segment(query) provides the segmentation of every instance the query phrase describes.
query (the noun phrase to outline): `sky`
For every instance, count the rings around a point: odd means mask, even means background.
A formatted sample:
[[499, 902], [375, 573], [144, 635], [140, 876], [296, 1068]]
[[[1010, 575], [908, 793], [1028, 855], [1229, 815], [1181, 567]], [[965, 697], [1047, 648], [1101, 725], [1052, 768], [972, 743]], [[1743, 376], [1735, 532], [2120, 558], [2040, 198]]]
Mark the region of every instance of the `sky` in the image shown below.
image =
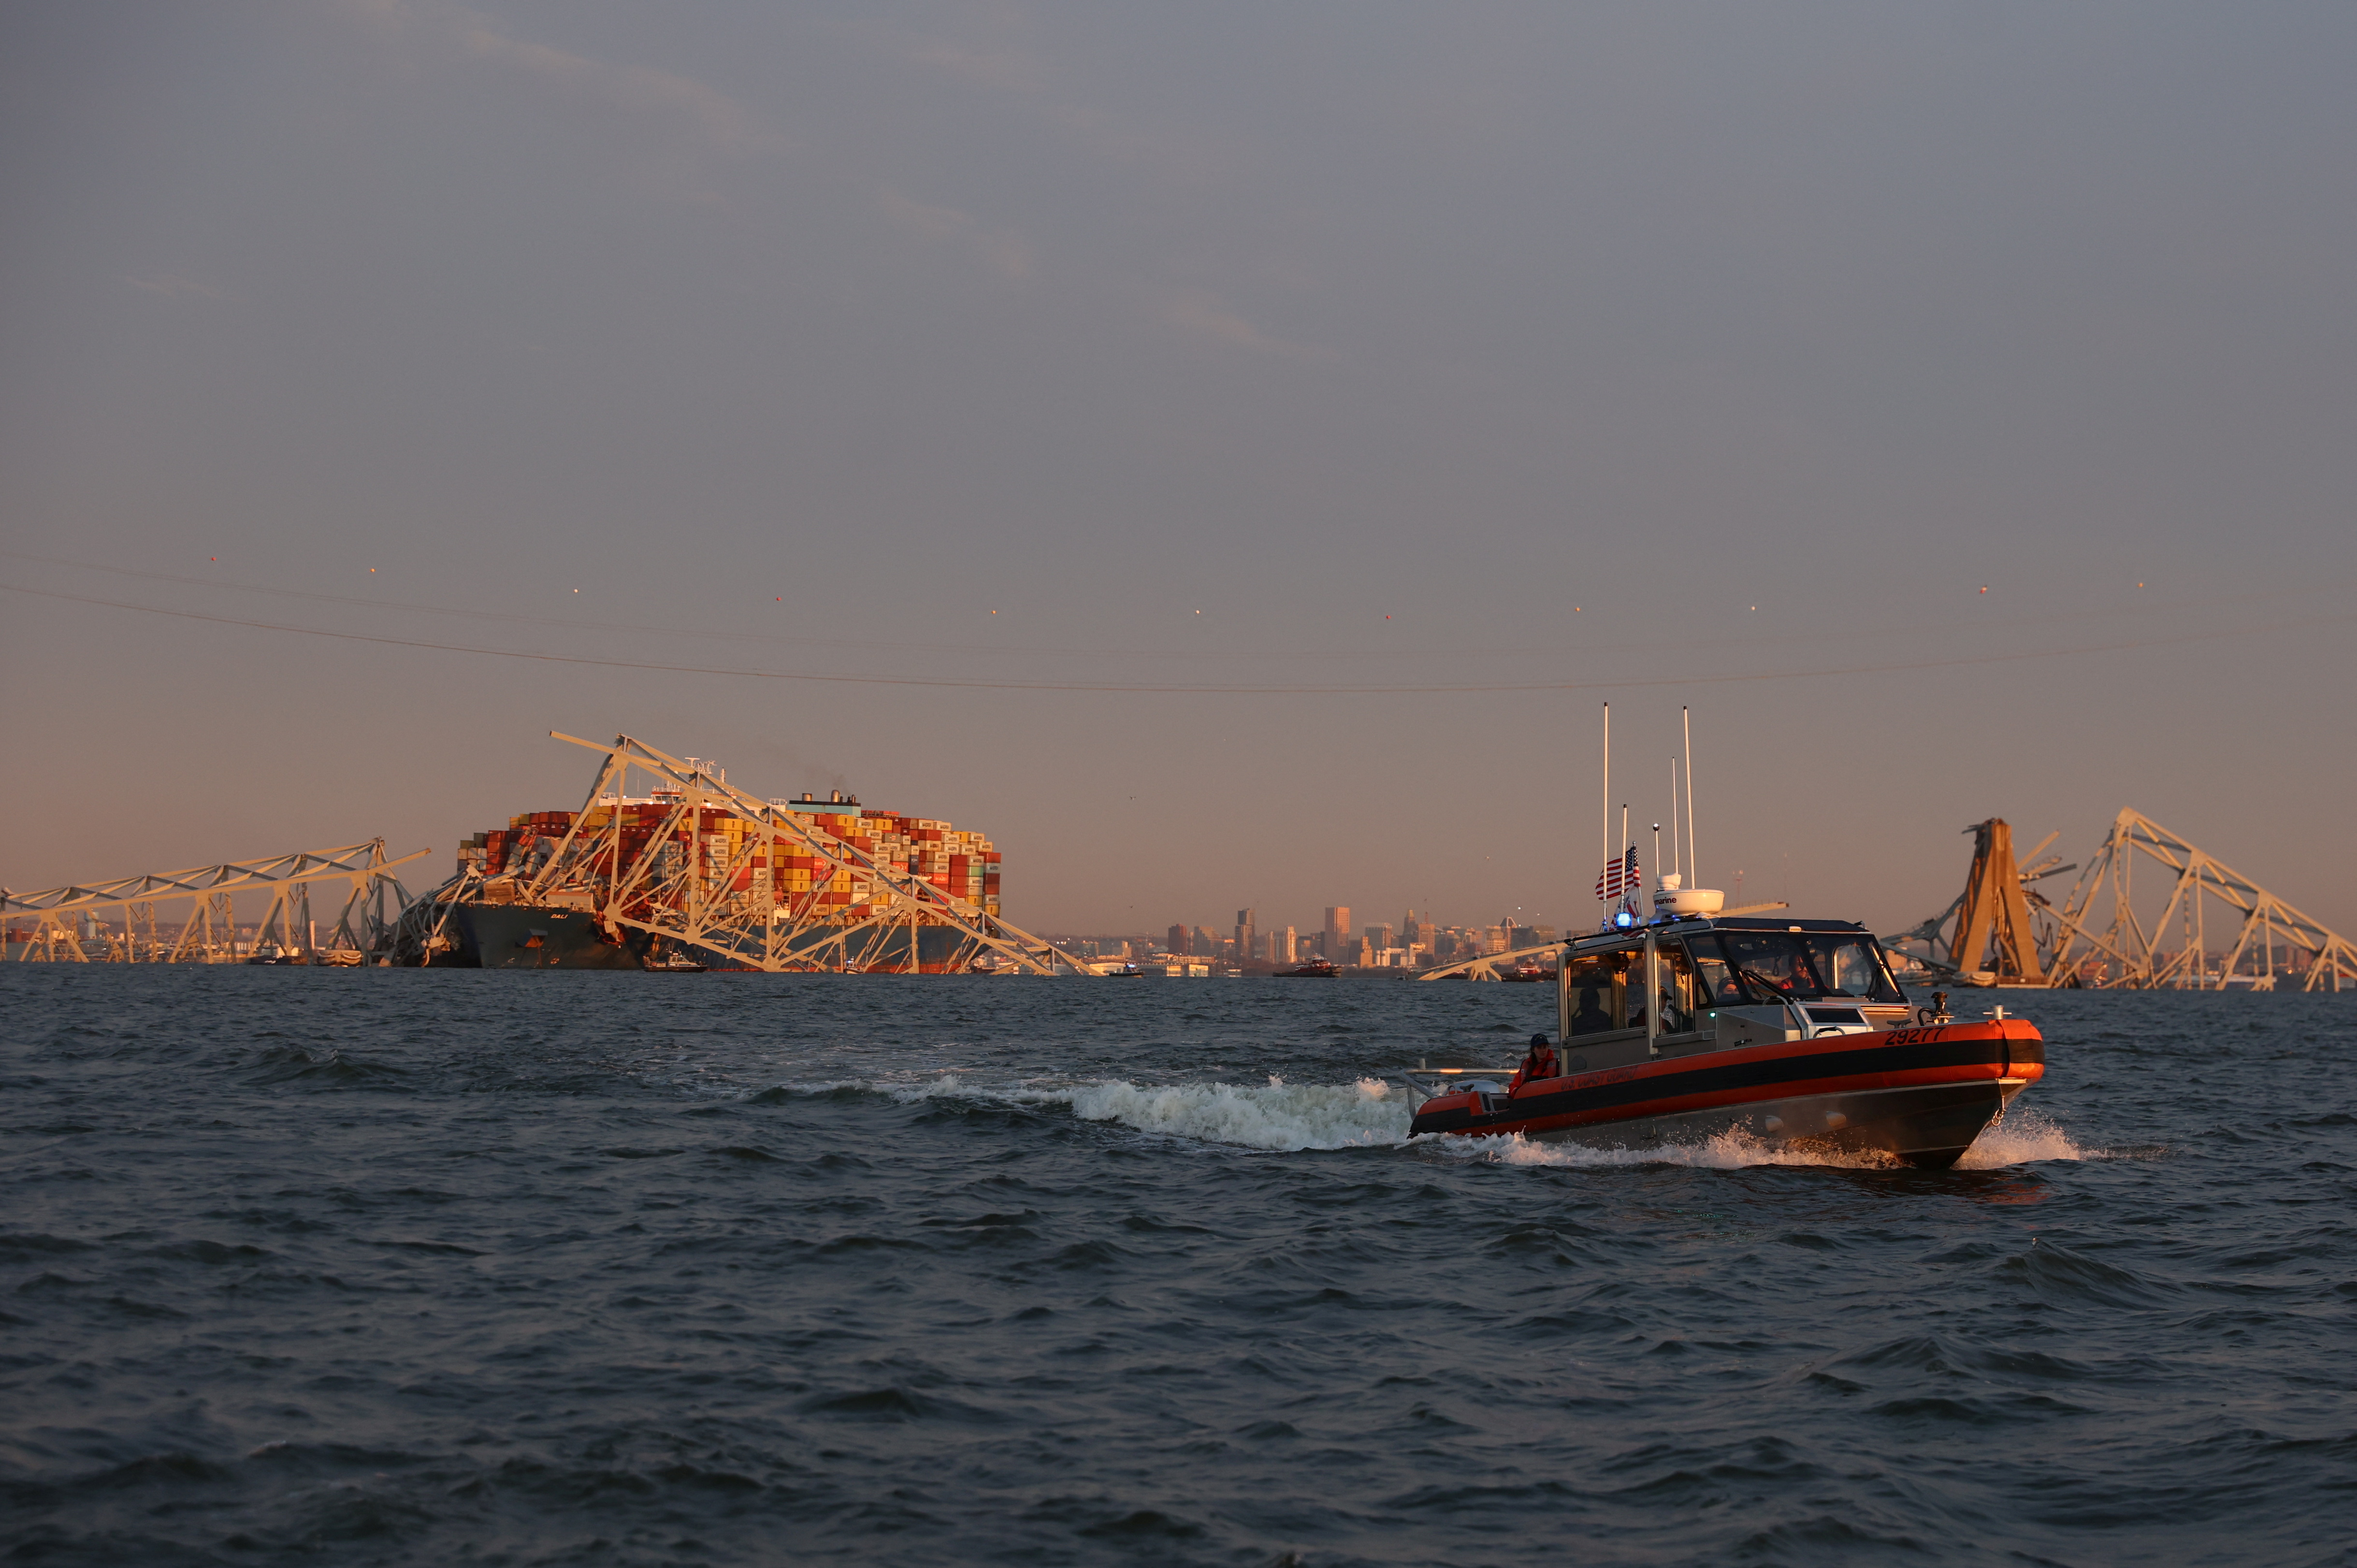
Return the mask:
[[[2357, 668], [2356, 9], [2339, 5], [1188, 5], [66, 4], [0, 9], [0, 710], [14, 768], [0, 877], [18, 890], [382, 837], [445, 869], [459, 839], [520, 811], [577, 806], [597, 761], [551, 730], [716, 758], [759, 795], [828, 790], [989, 832], [1005, 854], [1007, 918], [1037, 931], [1320, 924], [1321, 911], [1582, 925], [1624, 800], [1647, 858], [1690, 707], [1701, 883], [1895, 930], [1946, 906], [1986, 816], [2082, 862], [2132, 805], [2344, 933], [2357, 931], [2350, 674]], [[1604, 790], [1598, 720], [1611, 702], [1614, 775]]]

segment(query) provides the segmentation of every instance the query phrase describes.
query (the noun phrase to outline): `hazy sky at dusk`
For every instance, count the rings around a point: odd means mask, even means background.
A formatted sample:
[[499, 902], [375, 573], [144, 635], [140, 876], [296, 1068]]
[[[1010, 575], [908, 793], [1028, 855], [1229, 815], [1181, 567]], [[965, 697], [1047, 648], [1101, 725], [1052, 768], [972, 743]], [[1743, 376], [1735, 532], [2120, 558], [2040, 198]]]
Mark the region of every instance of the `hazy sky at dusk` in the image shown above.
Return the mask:
[[[2083, 859], [2118, 807], [2137, 806], [2345, 932], [2356, 930], [2357, 660], [2357, 10], [2345, 5], [12, 5], [0, 28], [0, 625], [11, 783], [0, 876], [20, 888], [385, 835], [404, 852], [578, 800], [595, 760], [545, 735], [633, 733], [768, 795], [830, 789], [992, 832], [1007, 856], [1007, 916], [1044, 929], [1317, 922], [1320, 906], [1588, 921], [1598, 847], [1597, 704], [1614, 701], [1617, 797], [1662, 816], [1680, 703], [1695, 708], [1705, 881], [1890, 928], [1941, 908], [1963, 878], [1965, 823], [1994, 813]], [[849, 683], [620, 669], [297, 635], [225, 620], [619, 661], [996, 685]], [[1296, 691], [1041, 691], [1051, 682]]]

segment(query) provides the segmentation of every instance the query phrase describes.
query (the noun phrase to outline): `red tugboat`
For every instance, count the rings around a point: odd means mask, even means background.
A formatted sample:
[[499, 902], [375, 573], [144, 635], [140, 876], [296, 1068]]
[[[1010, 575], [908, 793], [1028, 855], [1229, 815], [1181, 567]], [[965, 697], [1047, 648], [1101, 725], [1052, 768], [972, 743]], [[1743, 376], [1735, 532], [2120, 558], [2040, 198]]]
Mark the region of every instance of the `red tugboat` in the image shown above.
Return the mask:
[[1801, 1143], [1847, 1150], [1880, 1150], [1921, 1169], [1950, 1167], [2019, 1092], [2044, 1074], [2044, 1044], [2037, 1027], [1996, 1007], [1984, 1021], [1955, 1021], [1937, 993], [1932, 1006], [1914, 1006], [1894, 980], [1876, 937], [1852, 922], [1717, 916], [1719, 895], [1664, 883], [1650, 921], [1625, 907], [1604, 931], [1567, 940], [1558, 976], [1560, 1067], [1554, 1077], [1506, 1076], [1490, 1069], [1414, 1069], [1405, 1076], [1426, 1099], [1414, 1119], [1413, 1133], [1522, 1135], [1636, 1149], [1738, 1133], [1763, 1143]]

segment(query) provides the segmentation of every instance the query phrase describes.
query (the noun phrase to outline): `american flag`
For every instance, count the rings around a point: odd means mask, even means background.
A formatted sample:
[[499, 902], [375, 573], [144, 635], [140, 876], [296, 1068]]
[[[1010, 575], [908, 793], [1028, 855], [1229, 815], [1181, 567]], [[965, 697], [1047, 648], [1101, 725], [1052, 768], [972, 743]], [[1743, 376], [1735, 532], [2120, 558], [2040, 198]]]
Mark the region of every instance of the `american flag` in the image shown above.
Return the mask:
[[1596, 884], [1595, 897], [1600, 900], [1609, 899], [1639, 889], [1641, 881], [1637, 851], [1632, 844], [1622, 856], [1606, 861]]

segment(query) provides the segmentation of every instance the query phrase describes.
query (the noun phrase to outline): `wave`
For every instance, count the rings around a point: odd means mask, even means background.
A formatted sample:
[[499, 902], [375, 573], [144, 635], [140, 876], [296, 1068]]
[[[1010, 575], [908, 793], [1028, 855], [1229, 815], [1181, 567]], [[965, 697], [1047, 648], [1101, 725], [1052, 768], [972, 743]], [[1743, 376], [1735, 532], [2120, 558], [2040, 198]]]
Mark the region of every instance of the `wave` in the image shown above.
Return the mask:
[[1405, 1144], [1413, 1111], [1390, 1085], [1371, 1078], [1342, 1085], [1290, 1085], [1273, 1076], [1265, 1086], [1211, 1083], [1154, 1085], [1111, 1079], [1067, 1087], [977, 1090], [951, 1076], [920, 1086], [887, 1091], [905, 1101], [945, 1098], [969, 1098], [1039, 1106], [1063, 1106], [1083, 1121], [1118, 1122], [1142, 1132], [1274, 1152], [1394, 1146]]
[[2080, 1161], [2108, 1158], [2108, 1151], [2083, 1149], [2060, 1127], [2035, 1110], [2017, 1109], [2008, 1111], [2002, 1120], [1986, 1128], [1958, 1163], [1958, 1169], [1983, 1170], [2048, 1161]]

